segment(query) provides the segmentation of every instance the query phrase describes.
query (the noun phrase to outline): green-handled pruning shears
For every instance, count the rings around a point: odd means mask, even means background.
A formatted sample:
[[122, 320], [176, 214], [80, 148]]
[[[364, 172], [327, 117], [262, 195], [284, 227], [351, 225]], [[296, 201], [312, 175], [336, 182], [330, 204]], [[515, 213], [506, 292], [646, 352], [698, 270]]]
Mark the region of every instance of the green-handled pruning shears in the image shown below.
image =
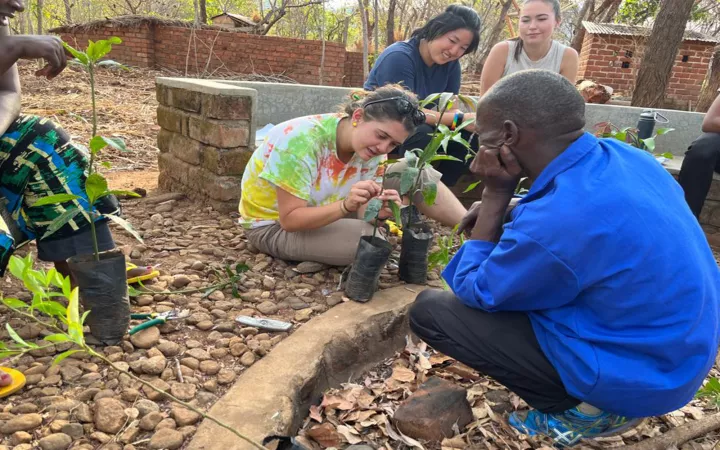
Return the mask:
[[155, 326], [164, 324], [169, 320], [178, 319], [186, 317], [190, 314], [188, 310], [183, 310], [179, 312], [174, 310], [162, 313], [153, 313], [131, 314], [129, 318], [138, 320], [145, 319], [150, 319], [130, 329], [129, 334], [132, 335], [142, 330]]

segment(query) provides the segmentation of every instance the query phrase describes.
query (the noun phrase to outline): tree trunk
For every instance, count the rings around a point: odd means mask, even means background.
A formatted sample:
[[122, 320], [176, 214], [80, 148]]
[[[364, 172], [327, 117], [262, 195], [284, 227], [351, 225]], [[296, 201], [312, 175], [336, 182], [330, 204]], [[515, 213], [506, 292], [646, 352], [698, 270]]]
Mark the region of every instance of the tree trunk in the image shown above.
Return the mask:
[[650, 36], [647, 40], [647, 44], [639, 70], [632, 99], [631, 105], [656, 108], [662, 107], [665, 94], [674, 62], [678, 51], [683, 39], [684, 32], [695, 0], [664, 0], [657, 16]]
[[72, 18], [72, 7], [71, 0], [64, 0], [64, 5], [66, 16], [66, 22], [68, 25], [73, 23]]
[[576, 21], [574, 25], [574, 33], [571, 44], [571, 47], [580, 53], [582, 47], [585, 34], [585, 30], [582, 24], [589, 12], [592, 13], [594, 9], [594, 0], [585, 0], [585, 1], [579, 13]]
[[323, 0], [322, 5], [322, 10], [321, 31], [320, 29], [321, 35], [322, 46], [321, 53], [321, 58], [319, 70], [319, 85], [323, 86], [324, 82], [324, 66], [325, 62], [326, 40], [326, 14], [325, 3]]
[[375, 60], [379, 53], [379, 9], [378, 0], [374, 0], [374, 24], [375, 22], [374, 31], [374, 54]]
[[610, 5], [605, 11], [601, 11], [599, 17], [597, 21], [605, 23], [611, 23], [614, 19], [617, 13], [622, 2], [622, 0], [614, 0]]
[[193, 0], [194, 16], [193, 21], [194, 25], [197, 29], [200, 25], [200, 21], [199, 8], [198, 0]]
[[394, 36], [395, 26], [395, 16], [396, 0], [389, 0], [387, 21], [386, 24], [386, 46], [390, 46], [395, 40]]
[[368, 27], [367, 18], [364, 1], [362, 0], [358, 0], [360, 16], [361, 16], [362, 34], [363, 56], [363, 74], [365, 80], [368, 75], [369, 71], [368, 60]]
[[344, 20], [342, 33], [341, 40], [342, 45], [345, 47], [347, 46], [348, 42], [349, 29], [352, 16], [346, 16]]
[[505, 19], [509, 10], [513, 3], [513, 0], [505, 0], [502, 6], [498, 19], [488, 37], [485, 43], [481, 54], [478, 60], [479, 64], [483, 64], [495, 44], [500, 40], [505, 24]]
[[718, 91], [720, 88], [720, 46], [716, 46], [714, 53], [699, 96], [698, 103], [696, 107], [696, 112], [707, 112], [712, 103], [718, 95]]
[[207, 15], [206, 0], [198, 0], [199, 2], [199, 20], [201, 24], [207, 24]]
[[37, 34], [39, 35], [43, 34], [43, 16], [44, 4], [44, 0], [37, 0]]

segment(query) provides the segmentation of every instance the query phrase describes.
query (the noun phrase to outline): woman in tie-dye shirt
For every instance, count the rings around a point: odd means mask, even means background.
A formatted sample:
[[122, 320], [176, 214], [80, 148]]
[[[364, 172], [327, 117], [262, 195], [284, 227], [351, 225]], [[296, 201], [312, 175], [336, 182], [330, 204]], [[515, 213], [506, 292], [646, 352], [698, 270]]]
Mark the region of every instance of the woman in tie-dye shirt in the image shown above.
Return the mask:
[[[397, 86], [386, 86], [371, 92], [355, 92], [339, 113], [300, 117], [280, 124], [271, 129], [262, 145], [257, 148], [246, 167], [242, 182], [242, 194], [239, 210], [248, 241], [262, 252], [284, 260], [313, 261], [334, 265], [346, 265], [352, 262], [360, 237], [372, 233], [372, 225], [360, 220], [368, 201], [376, 197], [386, 201], [401, 202], [397, 190], [399, 178], [386, 178], [384, 191], [381, 184], [386, 155], [406, 139], [419, 123], [424, 123], [424, 117], [413, 94]], [[421, 212], [447, 225], [456, 225], [466, 211], [446, 186], [439, 184], [436, 204], [429, 207], [418, 201]], [[440, 173], [430, 169], [425, 176], [439, 183]], [[401, 161], [390, 166], [391, 171], [401, 171], [405, 164]], [[391, 216], [390, 208], [384, 208], [378, 217], [385, 219]]]

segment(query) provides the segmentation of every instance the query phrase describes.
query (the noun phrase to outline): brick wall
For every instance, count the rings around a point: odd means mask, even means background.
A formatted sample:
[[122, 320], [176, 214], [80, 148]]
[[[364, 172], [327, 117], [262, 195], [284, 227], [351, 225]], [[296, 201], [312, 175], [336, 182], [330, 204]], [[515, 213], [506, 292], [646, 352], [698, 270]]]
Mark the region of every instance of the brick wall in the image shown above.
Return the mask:
[[[644, 50], [644, 39], [640, 37], [618, 36], [606, 36], [587, 33], [584, 40], [580, 55], [578, 79], [589, 79], [612, 87], [620, 95], [631, 96]], [[697, 101], [713, 50], [713, 44], [690, 41], [685, 41], [678, 52], [666, 93], [668, 100], [668, 106], [686, 105]], [[683, 61], [683, 56], [687, 56], [688, 61]]]
[[[229, 30], [211, 29], [198, 29], [152, 24], [145, 24], [138, 27], [119, 27], [107, 25], [90, 31], [61, 30], [60, 34], [63, 40], [81, 47], [86, 46], [88, 39], [97, 40], [117, 36], [123, 39], [123, 44], [114, 47], [109, 57], [131, 66], [170, 69], [185, 74], [187, 68], [189, 76], [220, 74], [230, 72], [243, 74], [282, 75], [304, 84], [318, 84], [323, 43], [317, 41], [254, 35]], [[326, 41], [323, 84], [333, 86], [359, 86], [363, 85], [362, 66], [362, 55], [355, 52], [347, 52], [341, 44]]]

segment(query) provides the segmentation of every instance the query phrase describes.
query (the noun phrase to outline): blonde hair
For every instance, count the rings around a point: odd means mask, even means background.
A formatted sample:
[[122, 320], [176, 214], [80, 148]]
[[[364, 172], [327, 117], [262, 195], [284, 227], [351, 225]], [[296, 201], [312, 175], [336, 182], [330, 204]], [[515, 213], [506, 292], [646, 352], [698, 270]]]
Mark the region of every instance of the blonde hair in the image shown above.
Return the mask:
[[[412, 132], [416, 127], [410, 114], [401, 112], [398, 108], [398, 103], [393, 101], [388, 101], [384, 102], [379, 100], [395, 98], [401, 98], [408, 101], [414, 108], [419, 109], [419, 103], [417, 97], [411, 92], [399, 85], [395, 84], [389, 84], [372, 91], [357, 90], [351, 92], [345, 102], [341, 104], [339, 108], [341, 113], [350, 116], [358, 109], [362, 110], [364, 119], [372, 121], [386, 121], [388, 120], [401, 122], [408, 131]], [[367, 103], [381, 101], [367, 106]]]

